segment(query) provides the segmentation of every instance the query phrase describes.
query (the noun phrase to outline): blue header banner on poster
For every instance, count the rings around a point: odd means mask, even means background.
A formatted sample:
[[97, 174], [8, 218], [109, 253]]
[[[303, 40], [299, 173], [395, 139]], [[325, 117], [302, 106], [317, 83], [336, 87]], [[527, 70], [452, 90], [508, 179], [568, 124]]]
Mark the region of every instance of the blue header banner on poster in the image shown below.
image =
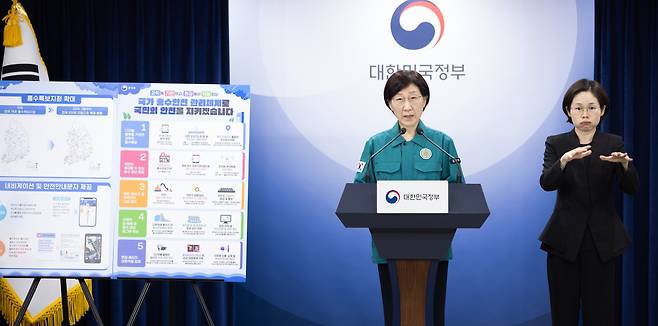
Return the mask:
[[21, 97], [23, 103], [30, 103], [53, 104], [80, 104], [82, 100], [82, 96], [71, 94], [23, 94]]
[[12, 105], [0, 105], [0, 114], [5, 114], [28, 115], [41, 115], [45, 114], [46, 108], [45, 106], [34, 106]]
[[0, 191], [46, 191], [50, 192], [54, 191], [75, 192], [96, 192], [99, 185], [109, 186], [109, 183], [90, 183], [68, 182], [45, 182], [23, 181], [4, 181], [0, 183]]

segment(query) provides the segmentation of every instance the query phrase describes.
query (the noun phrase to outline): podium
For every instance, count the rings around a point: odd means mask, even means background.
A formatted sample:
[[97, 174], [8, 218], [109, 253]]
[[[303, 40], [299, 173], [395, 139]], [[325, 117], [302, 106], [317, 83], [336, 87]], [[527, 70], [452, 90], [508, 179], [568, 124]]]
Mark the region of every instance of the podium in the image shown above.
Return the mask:
[[462, 228], [480, 228], [490, 213], [481, 186], [477, 184], [449, 184], [448, 201], [449, 212], [445, 214], [377, 214], [377, 187], [375, 183], [353, 184], [347, 183], [335, 213], [346, 228], [369, 228], [380, 255], [388, 260], [393, 292], [393, 325], [432, 325], [434, 321], [435, 280], [438, 261], [447, 258], [452, 240], [457, 229]]

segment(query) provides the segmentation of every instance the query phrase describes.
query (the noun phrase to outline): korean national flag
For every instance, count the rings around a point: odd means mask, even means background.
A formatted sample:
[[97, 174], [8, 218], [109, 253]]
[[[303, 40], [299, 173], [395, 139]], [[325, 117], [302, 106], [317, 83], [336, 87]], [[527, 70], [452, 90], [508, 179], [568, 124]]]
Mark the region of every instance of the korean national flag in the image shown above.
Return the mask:
[[[37, 39], [27, 14], [20, 3], [14, 3], [10, 11], [8, 25], [5, 29], [4, 42], [5, 46], [1, 77], [2, 80], [49, 81], [48, 74], [44, 63], [40, 55]], [[13, 33], [20, 33], [20, 37], [8, 35], [7, 30], [13, 24], [11, 28]], [[15, 26], [16, 22], [20, 28], [19, 32]]]
[[[1, 74], [1, 80], [44, 81], [49, 81], [48, 73], [39, 52], [36, 36], [26, 12], [20, 3], [14, 0], [9, 13], [5, 18], [7, 25], [5, 29], [3, 41], [5, 48]], [[57, 325], [61, 323], [62, 316], [61, 293], [61, 283], [55, 279], [43, 279], [39, 284], [35, 294], [28, 307], [23, 324], [47, 325]], [[0, 315], [5, 318], [7, 324], [13, 323], [28, 293], [32, 280], [27, 278], [0, 278]], [[67, 280], [66, 284], [68, 301], [69, 322], [74, 323], [81, 319], [87, 310], [88, 306], [79, 285], [73, 280]], [[91, 282], [87, 280], [88, 285], [91, 286]]]

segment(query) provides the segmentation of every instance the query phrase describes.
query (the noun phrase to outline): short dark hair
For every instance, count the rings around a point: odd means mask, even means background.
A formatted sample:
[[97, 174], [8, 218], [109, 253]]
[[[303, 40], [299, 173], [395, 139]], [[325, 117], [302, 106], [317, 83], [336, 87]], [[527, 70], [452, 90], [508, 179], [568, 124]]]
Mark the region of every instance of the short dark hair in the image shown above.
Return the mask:
[[391, 100], [398, 92], [412, 84], [418, 87], [423, 97], [425, 97], [425, 106], [423, 111], [429, 102], [430, 94], [428, 85], [424, 78], [417, 71], [409, 70], [399, 70], [391, 75], [388, 79], [384, 88], [384, 96], [385, 104], [391, 109], [389, 105]]
[[567, 122], [574, 124], [569, 114], [570, 107], [575, 96], [582, 92], [590, 91], [594, 97], [596, 97], [602, 110], [604, 109], [602, 118], [606, 115], [609, 110], [608, 103], [609, 105], [609, 99], [605, 90], [600, 83], [594, 80], [580, 79], [571, 85], [564, 95], [562, 105], [562, 109], [567, 118]]

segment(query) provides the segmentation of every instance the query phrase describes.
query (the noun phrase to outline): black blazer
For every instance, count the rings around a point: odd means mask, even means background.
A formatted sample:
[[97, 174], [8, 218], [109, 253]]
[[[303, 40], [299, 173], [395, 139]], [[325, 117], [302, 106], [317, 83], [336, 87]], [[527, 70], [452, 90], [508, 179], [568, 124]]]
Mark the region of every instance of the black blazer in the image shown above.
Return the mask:
[[626, 172], [620, 163], [612, 163], [601, 160], [599, 155], [608, 155], [612, 152], [624, 152], [622, 137], [596, 131], [591, 144], [592, 155], [590, 155], [589, 168], [586, 168], [584, 159], [574, 160], [566, 164], [564, 170], [560, 169], [560, 159], [564, 153], [580, 146], [579, 140], [574, 130], [570, 132], [548, 137], [545, 144], [543, 170], [540, 180], [541, 187], [546, 191], [557, 190], [557, 198], [553, 212], [539, 239], [542, 243], [542, 249], [571, 261], [576, 260], [587, 225], [589, 225], [594, 244], [602, 260], [606, 261], [621, 254], [630, 243], [630, 239], [614, 208], [613, 187], [614, 175], [618, 178], [622, 191], [633, 195], [639, 188], [639, 177], [631, 161]]

